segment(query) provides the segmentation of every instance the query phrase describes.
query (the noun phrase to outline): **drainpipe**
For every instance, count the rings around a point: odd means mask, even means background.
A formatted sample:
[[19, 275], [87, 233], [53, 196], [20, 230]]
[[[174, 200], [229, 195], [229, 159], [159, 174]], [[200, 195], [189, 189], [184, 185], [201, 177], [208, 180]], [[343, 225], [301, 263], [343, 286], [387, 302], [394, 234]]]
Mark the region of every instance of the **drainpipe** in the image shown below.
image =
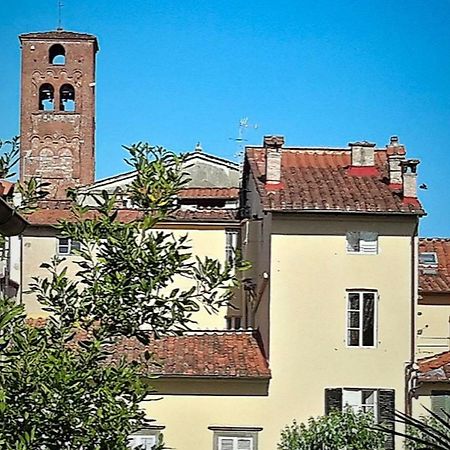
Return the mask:
[[418, 283], [417, 281], [418, 275], [416, 260], [417, 256], [416, 245], [416, 241], [418, 234], [418, 229], [419, 223], [417, 219], [411, 239], [411, 294], [410, 318], [411, 322], [410, 327], [411, 336], [410, 347], [410, 359], [405, 368], [405, 414], [410, 415], [412, 414], [412, 404], [413, 388], [412, 383], [414, 372], [416, 341], [416, 329], [415, 325], [416, 313], [416, 307]]

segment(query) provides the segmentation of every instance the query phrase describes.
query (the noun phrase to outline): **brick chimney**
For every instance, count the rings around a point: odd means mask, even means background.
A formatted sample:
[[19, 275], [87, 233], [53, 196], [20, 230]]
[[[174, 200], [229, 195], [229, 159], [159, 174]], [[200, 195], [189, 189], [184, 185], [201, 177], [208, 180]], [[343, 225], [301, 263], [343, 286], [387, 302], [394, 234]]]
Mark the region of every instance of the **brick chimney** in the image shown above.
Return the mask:
[[376, 144], [365, 141], [360, 141], [348, 144], [351, 151], [351, 166], [349, 169], [349, 174], [357, 176], [371, 176], [378, 175], [378, 170], [375, 165], [375, 153], [374, 149]]
[[403, 189], [403, 197], [405, 201], [409, 199], [417, 201], [417, 167], [420, 161], [416, 159], [410, 159], [399, 162], [402, 169]]
[[272, 188], [281, 183], [281, 148], [285, 141], [283, 136], [269, 135], [264, 136], [263, 145], [265, 150], [266, 162], [265, 170], [266, 178], [266, 186]]
[[406, 155], [405, 147], [399, 143], [399, 140], [397, 136], [392, 136], [389, 143], [386, 147], [386, 149], [388, 160], [389, 184], [391, 188], [402, 188], [403, 180], [401, 163], [405, 160], [405, 153]]

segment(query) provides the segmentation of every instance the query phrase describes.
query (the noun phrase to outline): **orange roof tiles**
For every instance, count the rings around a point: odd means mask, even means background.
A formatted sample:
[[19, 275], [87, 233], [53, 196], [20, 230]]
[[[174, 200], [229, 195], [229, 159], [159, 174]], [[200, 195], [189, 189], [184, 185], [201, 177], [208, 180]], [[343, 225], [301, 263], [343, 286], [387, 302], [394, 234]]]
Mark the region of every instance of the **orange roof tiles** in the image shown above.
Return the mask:
[[443, 293], [450, 293], [450, 238], [422, 238], [419, 242], [419, 253], [432, 252], [436, 253], [438, 265], [436, 273], [424, 273], [424, 271], [419, 269], [419, 290], [423, 293], [434, 293], [438, 294]]
[[[123, 338], [115, 345], [110, 360], [114, 362], [124, 357], [128, 362], [142, 362], [144, 374], [177, 377], [211, 377], [234, 378], [270, 378], [271, 374], [268, 363], [258, 343], [256, 335], [252, 332], [242, 331], [217, 331], [213, 332], [194, 332], [179, 336], [168, 336], [157, 339], [152, 339], [146, 346], [134, 338]], [[27, 319], [29, 325], [41, 328], [45, 327], [47, 320], [43, 318]], [[79, 342], [88, 334], [84, 331], [76, 332], [74, 341]], [[152, 355], [151, 361], [146, 361], [143, 355], [147, 352]]]
[[239, 196], [239, 188], [230, 188], [196, 187], [191, 188], [185, 188], [179, 192], [179, 197], [192, 199], [199, 198], [206, 199], [204, 198], [227, 199], [237, 199]]
[[388, 184], [386, 171], [387, 155], [385, 150], [377, 150], [375, 154], [376, 160], [376, 167], [375, 174], [357, 176], [348, 171], [351, 161], [350, 149], [316, 149], [282, 148], [281, 153], [281, 188], [268, 191], [264, 185], [265, 169], [265, 148], [257, 148], [247, 148], [246, 157], [257, 186], [264, 209], [279, 212], [294, 212], [311, 211], [385, 213], [423, 214], [423, 210], [419, 203], [411, 202], [407, 204], [399, 193], [390, 188]]
[[181, 336], [170, 336], [152, 340], [149, 345], [144, 345], [133, 339], [124, 339], [116, 347], [115, 358], [125, 355], [128, 361], [139, 360], [146, 350], [154, 355], [155, 363], [150, 368], [150, 373], [165, 376], [192, 377], [256, 378], [269, 378], [271, 374], [267, 362], [255, 337], [249, 332], [206, 332], [197, 334], [188, 334]]
[[15, 184], [6, 180], [0, 180], [0, 197], [7, 197], [12, 195], [13, 193]]
[[450, 381], [450, 352], [448, 351], [422, 359], [418, 361], [419, 368], [419, 372], [418, 376], [420, 381], [424, 382], [425, 381], [431, 382], [446, 381]]
[[[200, 208], [196, 209], [179, 209], [170, 214], [166, 221], [169, 222], [237, 222], [238, 209], [210, 208]], [[32, 225], [48, 226], [56, 225], [59, 221], [64, 220], [70, 221], [75, 218], [72, 212], [68, 209], [52, 209], [39, 209], [26, 216], [26, 220]], [[142, 212], [134, 209], [120, 209], [118, 212], [118, 220], [125, 222], [129, 222], [137, 219], [142, 216]], [[93, 211], [84, 216], [87, 218], [93, 218], [95, 214]]]

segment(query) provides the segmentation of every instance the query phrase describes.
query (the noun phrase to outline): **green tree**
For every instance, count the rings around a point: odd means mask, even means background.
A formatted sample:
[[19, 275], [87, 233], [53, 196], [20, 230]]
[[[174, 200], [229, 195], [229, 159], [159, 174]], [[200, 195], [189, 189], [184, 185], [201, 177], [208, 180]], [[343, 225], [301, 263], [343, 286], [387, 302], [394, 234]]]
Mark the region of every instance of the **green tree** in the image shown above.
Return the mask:
[[[189, 179], [182, 169], [184, 158], [162, 148], [140, 143], [127, 148], [130, 156], [127, 162], [137, 173], [127, 192], [135, 208], [126, 218], [121, 217], [118, 206], [118, 194], [105, 192], [91, 198], [97, 205], [94, 209], [86, 207], [75, 191], [72, 195], [74, 220], [61, 223], [58, 227], [61, 234], [81, 243], [76, 264], [78, 268], [76, 279], [69, 279], [63, 260], [57, 258], [41, 265], [49, 271], [48, 278], [35, 278], [31, 288], [44, 310], [51, 314], [43, 327], [27, 322], [23, 308], [7, 298], [0, 301], [0, 446], [7, 450], [126, 450], [129, 434], [149, 424], [139, 406], [150, 390], [148, 380], [143, 377], [152, 356], [146, 353], [137, 361], [127, 361], [114, 355], [115, 344], [125, 337], [137, 339], [143, 343], [169, 333], [181, 333], [195, 322], [194, 313], [203, 307], [213, 312], [230, 301], [236, 281], [230, 267], [210, 258], [200, 259], [193, 255], [187, 236], [176, 238], [171, 234], [155, 227], [176, 209], [176, 196]], [[180, 277], [190, 280], [190, 287], [183, 289], [177, 281]]]
[[382, 432], [373, 429], [374, 423], [372, 415], [360, 412], [356, 413], [349, 409], [343, 412], [333, 411], [328, 415], [310, 418], [306, 424], [302, 423], [298, 424], [295, 420], [292, 425], [286, 426], [281, 433], [281, 439], [278, 445], [278, 450], [336, 450], [340, 449], [353, 450], [376, 450], [384, 448], [384, 436]]
[[416, 418], [399, 411], [395, 412], [396, 422], [402, 424], [405, 431], [394, 431], [386, 429], [382, 427], [378, 427], [382, 432], [394, 434], [405, 439], [405, 448], [413, 450], [446, 450], [450, 449], [450, 416], [447, 412], [443, 411], [438, 414], [426, 408], [425, 409], [429, 415]]

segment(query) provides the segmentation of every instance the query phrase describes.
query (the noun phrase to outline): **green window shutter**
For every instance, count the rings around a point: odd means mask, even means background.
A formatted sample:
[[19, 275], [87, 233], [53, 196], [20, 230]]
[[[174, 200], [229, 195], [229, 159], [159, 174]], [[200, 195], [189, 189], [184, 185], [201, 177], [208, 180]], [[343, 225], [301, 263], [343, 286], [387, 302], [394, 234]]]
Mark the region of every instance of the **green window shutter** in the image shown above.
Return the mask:
[[[395, 428], [395, 391], [391, 389], [378, 389], [378, 422], [387, 428], [394, 430]], [[385, 448], [389, 450], [394, 449], [395, 445], [395, 440], [393, 434], [386, 434], [385, 443]]]
[[329, 414], [333, 410], [342, 411], [342, 388], [326, 388], [325, 391], [325, 414]]
[[450, 391], [431, 391], [431, 411], [436, 414], [445, 419], [447, 418], [444, 412], [450, 413]]

